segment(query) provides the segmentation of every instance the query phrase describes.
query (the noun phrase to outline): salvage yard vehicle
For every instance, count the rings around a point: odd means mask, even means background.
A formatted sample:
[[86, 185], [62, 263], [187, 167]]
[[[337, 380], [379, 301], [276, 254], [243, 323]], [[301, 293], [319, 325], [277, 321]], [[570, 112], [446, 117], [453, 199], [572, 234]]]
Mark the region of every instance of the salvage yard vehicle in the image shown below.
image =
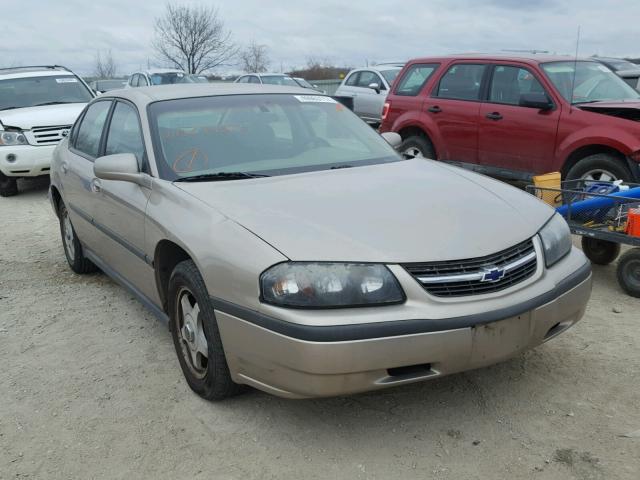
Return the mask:
[[604, 65], [591, 59], [577, 61], [573, 58], [545, 55], [512, 55], [465, 55], [416, 59], [409, 62], [399, 76], [385, 106], [381, 131], [398, 132], [403, 138], [402, 152], [411, 155], [417, 155], [449, 162], [483, 173], [503, 178], [529, 181], [532, 175], [560, 171], [566, 180], [579, 179], [606, 181], [621, 180], [632, 182], [640, 179], [640, 94]]
[[251, 73], [238, 77], [233, 83], [249, 83], [254, 84], [275, 85], [294, 86], [298, 86], [298, 82], [288, 75], [276, 73]]
[[635, 64], [627, 60], [607, 57], [592, 57], [592, 59], [605, 65], [613, 71], [627, 83], [636, 90], [640, 90], [640, 65]]
[[399, 143], [398, 134], [379, 135], [336, 100], [298, 87], [226, 84], [134, 88], [106, 94], [91, 102], [54, 154], [50, 199], [59, 220], [65, 255], [72, 270], [82, 274], [99, 268], [123, 285], [161, 319], [167, 320], [181, 367], [189, 386], [205, 399], [221, 399], [238, 392], [240, 383], [283, 397], [296, 398], [341, 395], [423, 381], [505, 360], [564, 332], [582, 318], [591, 292], [591, 266], [581, 251], [572, 246], [568, 224], [545, 203], [504, 183], [438, 162], [402, 158], [391, 145]]
[[335, 96], [348, 97], [353, 97], [353, 111], [365, 121], [374, 125], [378, 125], [381, 121], [381, 116], [387, 95], [397, 75], [402, 69], [403, 64], [378, 64], [380, 65], [370, 67], [355, 69], [349, 72], [335, 92]]
[[56, 144], [65, 136], [81, 111], [95, 95], [82, 79], [64, 66], [26, 66], [0, 69], [0, 196], [6, 197], [18, 194], [17, 178], [49, 175], [51, 157]]
[[201, 79], [194, 75], [189, 75], [181, 70], [171, 69], [151, 69], [146, 71], [138, 72], [131, 74], [125, 86], [128, 88], [161, 85], [185, 83], [203, 83]]

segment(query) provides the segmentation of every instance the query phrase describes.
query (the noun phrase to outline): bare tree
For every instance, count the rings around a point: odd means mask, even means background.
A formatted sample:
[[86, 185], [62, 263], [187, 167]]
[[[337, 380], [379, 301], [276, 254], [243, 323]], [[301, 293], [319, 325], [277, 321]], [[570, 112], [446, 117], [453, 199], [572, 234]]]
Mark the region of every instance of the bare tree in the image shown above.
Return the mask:
[[100, 51], [97, 51], [95, 57], [94, 76], [97, 78], [112, 78], [116, 76], [116, 71], [117, 69], [115, 61], [112, 54], [112, 51], [109, 49], [103, 57]]
[[156, 19], [153, 47], [160, 59], [188, 73], [200, 73], [228, 63], [238, 54], [238, 48], [234, 43], [230, 32], [225, 29], [223, 20], [219, 16], [217, 8], [213, 7], [167, 4], [164, 15]]
[[268, 55], [268, 46], [261, 44], [257, 44], [253, 39], [249, 44], [240, 54], [241, 68], [248, 73], [259, 73], [266, 72], [270, 62]]

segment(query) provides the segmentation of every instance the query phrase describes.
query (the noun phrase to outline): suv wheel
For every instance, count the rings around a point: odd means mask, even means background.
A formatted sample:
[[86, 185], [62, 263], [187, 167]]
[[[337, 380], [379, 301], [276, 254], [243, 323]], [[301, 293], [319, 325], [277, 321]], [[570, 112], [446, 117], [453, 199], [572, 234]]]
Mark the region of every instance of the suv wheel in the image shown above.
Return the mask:
[[179, 362], [186, 380], [192, 390], [206, 400], [220, 400], [239, 393], [242, 387], [232, 381], [228, 367], [216, 319], [205, 284], [194, 262], [187, 259], [176, 266], [170, 278], [168, 295], [169, 325]]
[[435, 159], [435, 153], [432, 144], [426, 137], [415, 135], [406, 138], [401, 144], [398, 149], [399, 153], [412, 157], [421, 157], [431, 159]]
[[4, 175], [4, 174], [0, 172], [0, 196], [4, 197], [15, 196], [18, 192], [17, 183], [17, 179], [14, 177], [8, 177]]
[[577, 180], [604, 181], [609, 182], [617, 180], [622, 180], [626, 182], [632, 182], [633, 178], [631, 173], [625, 164], [618, 158], [612, 155], [611, 154], [597, 154], [586, 157], [578, 161], [567, 173], [567, 180]]
[[97, 267], [89, 260], [84, 256], [82, 246], [79, 241], [71, 222], [68, 211], [65, 205], [61, 204], [59, 211], [59, 219], [62, 241], [66, 258], [70, 267], [75, 273], [82, 274], [91, 273], [97, 271]]

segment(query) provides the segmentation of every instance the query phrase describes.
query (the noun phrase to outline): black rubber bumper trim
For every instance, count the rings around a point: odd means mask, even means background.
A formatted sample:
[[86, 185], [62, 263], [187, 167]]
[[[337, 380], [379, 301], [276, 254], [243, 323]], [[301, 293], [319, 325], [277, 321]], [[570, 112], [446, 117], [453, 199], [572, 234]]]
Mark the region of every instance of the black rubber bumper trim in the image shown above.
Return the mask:
[[591, 274], [591, 264], [587, 263], [578, 270], [565, 279], [552, 290], [544, 294], [519, 304], [488, 312], [465, 316], [445, 319], [417, 319], [347, 325], [325, 326], [313, 326], [297, 324], [281, 320], [215, 297], [211, 298], [215, 309], [277, 333], [300, 340], [318, 342], [334, 342], [362, 340], [461, 329], [489, 323], [513, 317], [532, 310], [552, 301], [588, 279]]

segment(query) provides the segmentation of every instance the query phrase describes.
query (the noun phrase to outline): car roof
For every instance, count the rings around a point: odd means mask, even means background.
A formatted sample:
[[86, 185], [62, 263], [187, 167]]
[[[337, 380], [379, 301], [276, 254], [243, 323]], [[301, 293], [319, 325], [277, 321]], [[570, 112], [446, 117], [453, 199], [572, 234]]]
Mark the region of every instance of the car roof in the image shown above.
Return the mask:
[[114, 97], [126, 99], [140, 105], [144, 105], [158, 101], [187, 98], [193, 98], [209, 96], [241, 95], [254, 94], [276, 94], [309, 95], [309, 90], [301, 87], [273, 85], [249, 84], [221, 82], [205, 84], [204, 83], [163, 85], [114, 90], [100, 96], [99, 99]]
[[136, 73], [143, 73], [149, 75], [157, 74], [170, 73], [181, 73], [186, 75], [186, 74], [183, 70], [177, 69], [160, 68], [156, 68], [154, 69], [150, 69], [137, 72], [134, 72], [132, 75]]
[[267, 76], [277, 76], [293, 78], [286, 74], [280, 73], [246, 73], [239, 76], [242, 77], [249, 75], [252, 75], [260, 77]]
[[70, 76], [74, 76], [74, 73], [69, 70], [65, 67], [54, 65], [50, 66], [30, 66], [20, 67], [0, 68], [0, 77], [4, 79], [37, 77], [54, 76], [59, 76], [63, 75]]
[[[467, 60], [490, 61], [516, 61], [531, 64], [536, 64], [559, 61], [575, 61], [576, 57], [565, 55], [558, 55], [531, 53], [524, 53], [503, 52], [499, 53], [468, 53], [427, 57], [423, 57], [412, 59], [409, 63], [430, 63], [451, 60]], [[578, 58], [577, 61], [594, 61], [594, 58]]]

